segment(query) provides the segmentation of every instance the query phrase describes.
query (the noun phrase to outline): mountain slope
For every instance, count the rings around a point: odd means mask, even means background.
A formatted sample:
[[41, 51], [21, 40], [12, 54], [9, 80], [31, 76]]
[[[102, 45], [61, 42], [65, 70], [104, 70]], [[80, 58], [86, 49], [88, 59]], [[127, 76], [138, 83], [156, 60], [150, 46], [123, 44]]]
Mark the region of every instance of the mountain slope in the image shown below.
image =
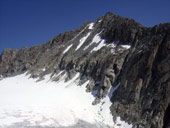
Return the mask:
[[170, 70], [169, 66], [170, 62], [170, 23], [168, 23], [157, 25], [151, 28], [146, 28], [137, 23], [133, 20], [114, 15], [111, 13], [107, 13], [106, 15], [101, 17], [94, 22], [87, 22], [81, 27], [74, 31], [66, 32], [51, 39], [48, 43], [29, 48], [23, 47], [20, 51], [9, 49], [4, 50], [0, 57], [0, 73], [2, 78], [12, 76], [26, 72], [34, 78], [38, 78], [38, 81], [43, 80], [45, 75], [50, 74], [53, 81], [58, 81], [60, 77], [56, 76], [63, 69], [67, 74], [66, 82], [72, 79], [79, 71], [80, 75], [80, 85], [89, 80], [89, 83], [86, 88], [86, 92], [97, 92], [95, 96], [96, 98], [93, 102], [94, 105], [100, 103], [100, 100], [106, 97], [110, 88], [115, 87], [118, 89], [113, 93], [111, 110], [114, 117], [119, 116], [126, 121], [133, 124], [134, 127], [157, 128], [166, 127], [170, 124], [169, 119], [170, 90]]
[[86, 81], [82, 86], [77, 86], [79, 73], [78, 73], [69, 81], [65, 83], [63, 81], [66, 76], [66, 74], [61, 75], [60, 81], [56, 82], [52, 82], [49, 75], [46, 76], [44, 80], [40, 82], [36, 82], [37, 79], [29, 79], [29, 75], [24, 74], [15, 76], [15, 77], [6, 78], [0, 81], [0, 128], [73, 128], [71, 127], [78, 128], [105, 128], [118, 127], [118, 124], [125, 128], [130, 127], [128, 128], [132, 127], [126, 123], [122, 121], [118, 118], [116, 123], [113, 122], [111, 113], [109, 109], [108, 109], [111, 104], [110, 100], [108, 96], [99, 104], [94, 106], [91, 104], [95, 97], [89, 93], [84, 92], [89, 81]]

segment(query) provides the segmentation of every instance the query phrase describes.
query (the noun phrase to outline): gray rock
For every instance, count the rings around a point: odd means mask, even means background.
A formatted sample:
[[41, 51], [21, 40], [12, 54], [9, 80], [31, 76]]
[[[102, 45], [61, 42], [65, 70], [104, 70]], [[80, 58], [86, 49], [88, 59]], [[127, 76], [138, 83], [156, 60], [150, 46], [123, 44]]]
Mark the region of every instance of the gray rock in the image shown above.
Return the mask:
[[94, 80], [91, 79], [87, 86], [86, 87], [86, 92], [90, 92], [93, 91], [94, 86], [95, 88], [95, 84]]

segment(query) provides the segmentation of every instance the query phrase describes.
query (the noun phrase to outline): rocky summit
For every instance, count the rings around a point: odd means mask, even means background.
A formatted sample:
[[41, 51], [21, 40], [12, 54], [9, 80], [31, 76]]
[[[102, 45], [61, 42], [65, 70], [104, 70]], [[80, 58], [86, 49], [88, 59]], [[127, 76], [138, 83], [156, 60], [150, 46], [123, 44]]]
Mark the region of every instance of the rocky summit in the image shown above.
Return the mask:
[[62, 69], [63, 73], [67, 73], [67, 78], [64, 80], [67, 81], [73, 78], [78, 71], [80, 74], [80, 85], [84, 83], [85, 81], [90, 80], [90, 81], [86, 88], [87, 93], [95, 91], [95, 99], [92, 104], [96, 105], [108, 94], [108, 90], [112, 87], [116, 88], [111, 97], [112, 104], [110, 108], [115, 121], [115, 117], [119, 116], [128, 123], [132, 124], [134, 128], [170, 128], [170, 23], [159, 24], [153, 27], [144, 27], [132, 19], [124, 18], [113, 14], [109, 12], [104, 16], [102, 16], [93, 22], [87, 22], [85, 23], [75, 31], [68, 31], [53, 38], [48, 42], [41, 45], [31, 47], [31, 48], [24, 47], [19, 50], [11, 49], [5, 49], [0, 56], [0, 79], [25, 73], [30, 74], [32, 78], [38, 78], [38, 81], [43, 80], [45, 75], [50, 74], [53, 81], [57, 81], [60, 77], [55, 75], [58, 74]]

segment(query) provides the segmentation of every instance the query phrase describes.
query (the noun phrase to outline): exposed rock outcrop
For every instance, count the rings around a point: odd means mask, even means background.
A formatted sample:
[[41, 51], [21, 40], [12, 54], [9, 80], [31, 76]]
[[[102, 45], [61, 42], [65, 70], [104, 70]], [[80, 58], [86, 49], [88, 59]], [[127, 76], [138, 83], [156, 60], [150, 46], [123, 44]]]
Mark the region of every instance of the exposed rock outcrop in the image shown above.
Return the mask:
[[[113, 103], [111, 109], [122, 116], [122, 118], [128, 121], [132, 121], [135, 125], [137, 127], [141, 126], [147, 128], [147, 127], [156, 128], [156, 127], [160, 128], [167, 123], [163, 120], [164, 116], [167, 116], [164, 111], [168, 111], [168, 106], [170, 102], [170, 72], [169, 68], [170, 60], [170, 52], [169, 48], [170, 42], [170, 24], [164, 24], [162, 25], [156, 26], [153, 28], [149, 28], [148, 35], [143, 36], [138, 42], [134, 48], [134, 50], [129, 53], [121, 71], [119, 82], [120, 82], [120, 86], [113, 95], [112, 99]], [[146, 40], [147, 38], [151, 38], [147, 41]]]

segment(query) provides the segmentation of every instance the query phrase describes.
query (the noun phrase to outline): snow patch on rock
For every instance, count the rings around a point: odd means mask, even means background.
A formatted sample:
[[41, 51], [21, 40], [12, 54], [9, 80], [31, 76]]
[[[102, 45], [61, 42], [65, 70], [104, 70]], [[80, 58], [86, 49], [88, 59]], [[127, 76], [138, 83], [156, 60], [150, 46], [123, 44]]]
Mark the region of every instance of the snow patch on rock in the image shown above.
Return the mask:
[[105, 41], [106, 40], [102, 40], [98, 45], [98, 46], [93, 48], [91, 51], [91, 52], [100, 50], [102, 47], [106, 46]]
[[130, 45], [122, 45], [120, 46], [126, 49], [128, 49], [132, 46]]
[[70, 48], [71, 48], [73, 44], [69, 45], [63, 52], [64, 55]]
[[94, 29], [94, 23], [90, 23], [88, 29]]
[[84, 50], [88, 49], [88, 47], [89, 47], [94, 43], [98, 43], [102, 40], [99, 34], [101, 33], [99, 33], [95, 35], [91, 43], [84, 48]]
[[91, 33], [90, 31], [85, 37], [81, 38], [77, 47], [75, 50], [77, 51], [84, 43]]

